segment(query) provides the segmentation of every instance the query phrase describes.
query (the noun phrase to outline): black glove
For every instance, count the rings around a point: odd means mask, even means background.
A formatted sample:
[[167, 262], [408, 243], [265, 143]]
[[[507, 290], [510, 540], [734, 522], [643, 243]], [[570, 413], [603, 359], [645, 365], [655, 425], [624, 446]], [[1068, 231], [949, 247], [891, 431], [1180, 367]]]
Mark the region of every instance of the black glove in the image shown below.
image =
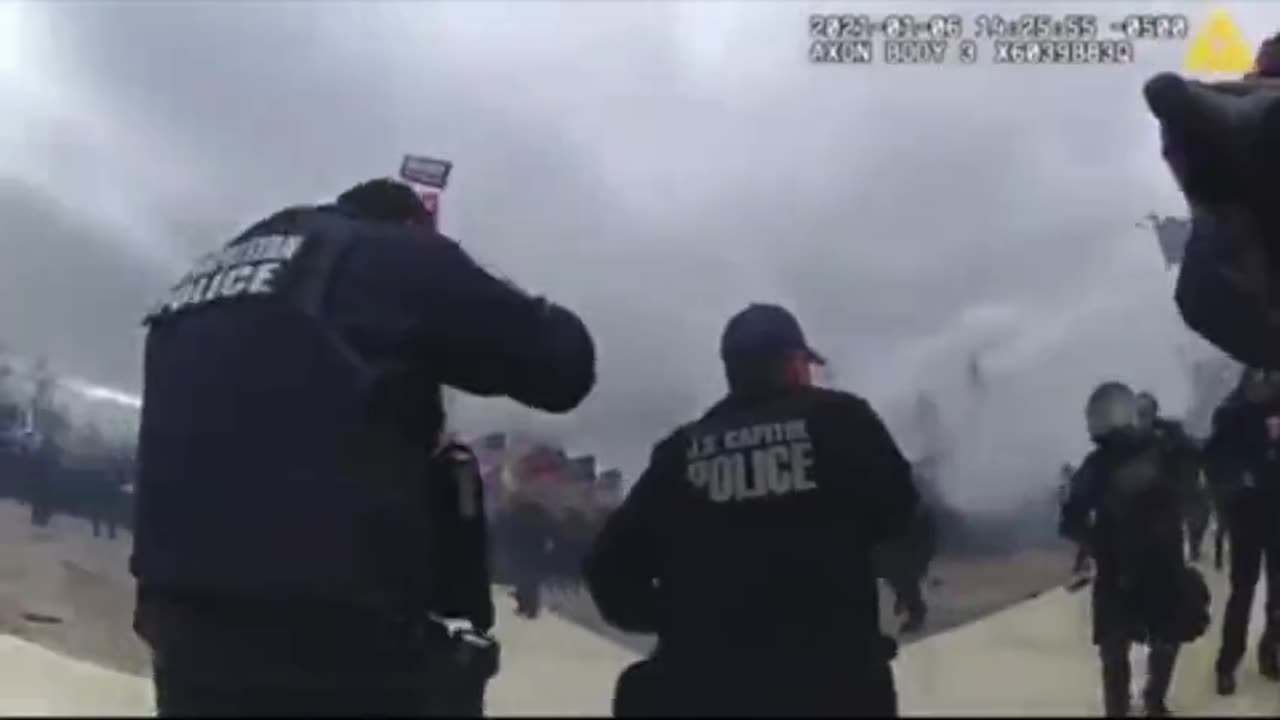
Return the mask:
[[457, 668], [467, 677], [486, 680], [495, 676], [500, 670], [500, 645], [492, 636], [473, 628], [463, 628], [450, 630], [450, 639], [453, 645], [452, 656]]
[[1191, 209], [1192, 230], [1183, 257], [1175, 298], [1187, 326], [1246, 366], [1280, 368], [1280, 204], [1275, 203], [1280, 182], [1280, 84], [1267, 80], [1206, 84], [1165, 73], [1153, 77], [1143, 88], [1147, 103], [1161, 125], [1164, 155]]

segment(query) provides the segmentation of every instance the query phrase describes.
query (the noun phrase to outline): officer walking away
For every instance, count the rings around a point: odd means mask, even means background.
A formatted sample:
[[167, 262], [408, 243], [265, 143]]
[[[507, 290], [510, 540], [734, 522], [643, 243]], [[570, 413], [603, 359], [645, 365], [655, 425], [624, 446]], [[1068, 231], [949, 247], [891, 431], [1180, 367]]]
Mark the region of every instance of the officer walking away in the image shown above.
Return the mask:
[[152, 650], [158, 711], [162, 715], [419, 715], [432, 708], [431, 637], [423, 611], [451, 593], [435, 542], [428, 475], [443, 426], [442, 385], [485, 396], [505, 396], [545, 412], [568, 413], [585, 398], [595, 382], [593, 341], [583, 323], [568, 310], [524, 293], [484, 271], [455, 242], [435, 231], [434, 220], [408, 185], [375, 179], [344, 192], [333, 205], [288, 208], [258, 222], [220, 249], [200, 259], [146, 318], [145, 381], [140, 430], [132, 571], [139, 584], [134, 628]]
[[1203, 541], [1208, 527], [1210, 515], [1210, 497], [1201, 475], [1201, 462], [1199, 449], [1180, 423], [1160, 416], [1158, 400], [1151, 392], [1139, 392], [1137, 396], [1139, 424], [1144, 432], [1153, 433], [1168, 453], [1177, 478], [1182, 485], [1186, 499], [1184, 511], [1190, 560], [1197, 563], [1202, 559]]
[[1136, 641], [1149, 645], [1148, 676], [1143, 695], [1148, 716], [1167, 715], [1166, 700], [1180, 644], [1197, 638], [1208, 625], [1208, 591], [1198, 573], [1186, 565], [1184, 558], [1183, 517], [1184, 494], [1172, 462], [1156, 436], [1141, 430], [1135, 393], [1122, 383], [1108, 381], [1093, 391], [1086, 405], [1087, 428], [1095, 447], [1085, 458], [1071, 486], [1071, 494], [1062, 511], [1060, 529], [1065, 538], [1088, 546], [1096, 568], [1092, 591], [1092, 634], [1101, 656], [1104, 709], [1108, 718], [1128, 715], [1130, 700], [1130, 647]]
[[658, 653], [624, 672], [615, 696], [615, 711], [622, 716], [661, 711], [681, 715], [820, 715], [893, 716], [898, 711], [891, 666], [896, 644], [881, 632], [872, 549], [906, 532], [919, 502], [909, 466], [874, 410], [859, 396], [812, 386], [812, 365], [824, 362], [808, 345], [797, 319], [780, 306], [754, 304], [731, 318], [720, 343], [730, 392], [698, 419], [677, 429], [654, 447], [649, 465], [598, 535], [584, 567], [588, 589], [606, 621], [623, 632], [658, 634]]
[[1222, 641], [1216, 664], [1218, 693], [1232, 695], [1236, 688], [1235, 672], [1245, 653], [1249, 619], [1258, 580], [1265, 567], [1267, 582], [1265, 626], [1257, 648], [1259, 671], [1269, 679], [1280, 680], [1278, 612], [1280, 603], [1280, 529], [1275, 521], [1280, 509], [1280, 373], [1250, 369], [1242, 375], [1241, 386], [1215, 410], [1209, 446], [1216, 476], [1224, 485], [1220, 490], [1231, 549], [1229, 570], [1230, 590], [1223, 617]]

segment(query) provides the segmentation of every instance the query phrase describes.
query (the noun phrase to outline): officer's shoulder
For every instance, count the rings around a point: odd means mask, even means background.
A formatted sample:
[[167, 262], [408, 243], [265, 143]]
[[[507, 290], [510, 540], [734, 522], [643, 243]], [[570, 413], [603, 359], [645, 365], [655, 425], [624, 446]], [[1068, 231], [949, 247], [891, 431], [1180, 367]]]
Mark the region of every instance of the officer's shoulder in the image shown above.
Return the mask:
[[1097, 449], [1093, 449], [1086, 454], [1068, 481], [1068, 488], [1075, 491], [1095, 486], [1094, 478], [1100, 474], [1104, 474], [1107, 462], [1103, 454]]
[[813, 387], [805, 390], [805, 403], [819, 415], [841, 420], [867, 420], [877, 415], [869, 402], [861, 396], [851, 392], [836, 389]]
[[359, 256], [386, 272], [389, 277], [423, 277], [457, 278], [471, 268], [476, 267], [474, 260], [466, 253], [458, 242], [447, 236], [425, 227], [378, 222], [337, 215], [317, 219], [313, 228], [318, 232], [344, 233], [352, 237], [351, 249]]
[[1084, 477], [1094, 472], [1103, 464], [1107, 461], [1106, 455], [1102, 449], [1098, 448], [1094, 448], [1089, 450], [1081, 461], [1075, 473], [1075, 477]]
[[678, 426], [654, 444], [651, 449], [651, 461], [660, 462], [677, 456], [679, 452], [686, 447], [688, 437], [698, 422], [694, 421]]

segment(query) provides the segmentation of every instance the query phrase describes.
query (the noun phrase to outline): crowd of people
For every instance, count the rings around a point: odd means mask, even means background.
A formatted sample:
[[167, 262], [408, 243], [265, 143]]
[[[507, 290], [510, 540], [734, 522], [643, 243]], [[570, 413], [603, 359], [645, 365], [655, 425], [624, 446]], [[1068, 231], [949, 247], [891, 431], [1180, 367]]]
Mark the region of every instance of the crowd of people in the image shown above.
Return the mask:
[[94, 537], [116, 539], [122, 529], [130, 529], [132, 522], [132, 474], [128, 468], [105, 464], [89, 467], [70, 466], [60, 462], [56, 452], [25, 453], [0, 450], [0, 498], [15, 501], [29, 506], [31, 524], [36, 527], [48, 527], [57, 515], [81, 519], [89, 523]]

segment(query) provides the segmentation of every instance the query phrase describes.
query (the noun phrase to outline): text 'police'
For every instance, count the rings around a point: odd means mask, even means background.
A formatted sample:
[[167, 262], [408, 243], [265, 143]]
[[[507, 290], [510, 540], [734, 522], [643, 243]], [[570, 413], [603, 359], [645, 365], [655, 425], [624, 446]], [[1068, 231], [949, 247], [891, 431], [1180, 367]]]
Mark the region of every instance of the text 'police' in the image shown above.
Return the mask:
[[810, 477], [810, 470], [813, 464], [812, 446], [804, 419], [754, 425], [692, 437], [687, 456], [687, 479], [695, 487], [707, 493], [709, 500], [718, 503], [743, 501], [810, 491], [817, 487]]
[[159, 312], [171, 312], [192, 307], [215, 300], [240, 296], [265, 294], [271, 292], [276, 277], [285, 264], [296, 254], [304, 239], [301, 235], [268, 235], [244, 241], [205, 256], [176, 285], [160, 308]]

